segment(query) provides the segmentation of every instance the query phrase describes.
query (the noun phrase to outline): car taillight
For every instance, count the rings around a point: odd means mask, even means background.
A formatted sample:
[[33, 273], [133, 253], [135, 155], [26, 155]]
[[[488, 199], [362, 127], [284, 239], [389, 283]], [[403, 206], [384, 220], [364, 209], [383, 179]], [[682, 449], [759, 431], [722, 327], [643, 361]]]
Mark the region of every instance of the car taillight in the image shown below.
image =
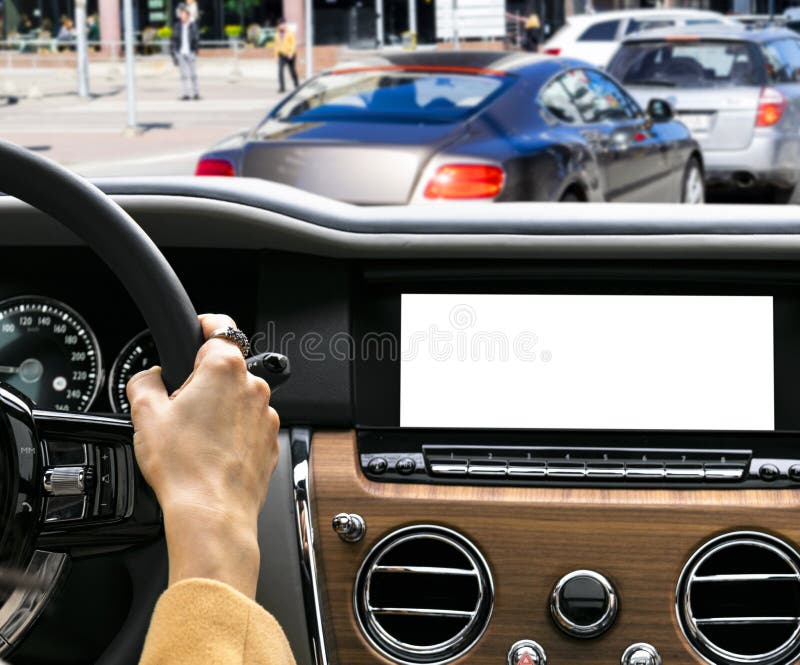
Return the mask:
[[543, 52], [544, 54], [554, 56], [559, 56], [561, 52], [561, 48], [557, 47], [552, 47], [550, 48], [545, 48]]
[[229, 160], [219, 159], [206, 158], [199, 161], [196, 168], [195, 176], [225, 176], [230, 177], [235, 176], [235, 170], [233, 165]]
[[501, 192], [504, 183], [505, 175], [503, 169], [493, 165], [471, 164], [451, 164], [440, 167], [425, 188], [424, 195], [426, 199], [482, 199], [493, 198]]
[[772, 88], [764, 88], [760, 95], [756, 121], [755, 125], [758, 127], [768, 127], [773, 126], [779, 122], [787, 106], [787, 98], [779, 91]]

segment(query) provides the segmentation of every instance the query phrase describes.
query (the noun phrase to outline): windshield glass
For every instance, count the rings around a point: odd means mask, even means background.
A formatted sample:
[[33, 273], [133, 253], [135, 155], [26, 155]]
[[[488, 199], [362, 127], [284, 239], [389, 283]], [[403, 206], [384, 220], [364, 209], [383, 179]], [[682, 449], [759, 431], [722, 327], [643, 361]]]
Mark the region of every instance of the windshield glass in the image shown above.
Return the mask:
[[661, 85], [667, 87], [696, 88], [760, 85], [763, 75], [763, 66], [759, 67], [761, 60], [756, 46], [750, 42], [728, 41], [668, 41], [663, 41], [625, 44], [609, 66], [609, 71], [625, 85]]
[[451, 122], [469, 115], [488, 101], [513, 79], [507, 76], [420, 71], [395, 70], [379, 68], [349, 71], [321, 76], [278, 107], [270, 119], [297, 122], [340, 120], [354, 121], [431, 122]]

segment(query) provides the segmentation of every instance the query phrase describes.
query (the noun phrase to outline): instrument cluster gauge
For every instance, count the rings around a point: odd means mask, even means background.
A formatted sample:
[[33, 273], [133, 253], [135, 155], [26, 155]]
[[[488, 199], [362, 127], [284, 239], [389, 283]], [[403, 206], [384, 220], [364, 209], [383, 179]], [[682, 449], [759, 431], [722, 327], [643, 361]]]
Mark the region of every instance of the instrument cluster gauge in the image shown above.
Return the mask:
[[116, 413], [130, 413], [130, 406], [127, 399], [126, 386], [131, 377], [140, 372], [160, 364], [158, 353], [149, 330], [144, 330], [127, 343], [115, 360], [110, 372], [108, 384], [109, 397], [112, 408]]
[[84, 412], [90, 408], [100, 388], [102, 380], [102, 361], [100, 349], [95, 335], [83, 318], [75, 311], [63, 303], [49, 298], [37, 296], [18, 296], [0, 302], [0, 380], [15, 388], [30, 398], [38, 408], [66, 412]]

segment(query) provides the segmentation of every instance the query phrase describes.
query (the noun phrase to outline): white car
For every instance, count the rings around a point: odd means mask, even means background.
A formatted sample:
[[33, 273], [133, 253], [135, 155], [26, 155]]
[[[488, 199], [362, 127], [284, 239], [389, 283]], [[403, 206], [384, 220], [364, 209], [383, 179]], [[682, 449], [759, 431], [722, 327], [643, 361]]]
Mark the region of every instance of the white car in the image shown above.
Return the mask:
[[715, 24], [739, 25], [738, 21], [715, 12], [689, 9], [643, 9], [614, 11], [575, 15], [567, 18], [565, 25], [554, 34], [543, 46], [543, 52], [550, 55], [579, 59], [601, 68], [607, 66], [622, 40], [628, 35], [639, 31], [652, 29]]

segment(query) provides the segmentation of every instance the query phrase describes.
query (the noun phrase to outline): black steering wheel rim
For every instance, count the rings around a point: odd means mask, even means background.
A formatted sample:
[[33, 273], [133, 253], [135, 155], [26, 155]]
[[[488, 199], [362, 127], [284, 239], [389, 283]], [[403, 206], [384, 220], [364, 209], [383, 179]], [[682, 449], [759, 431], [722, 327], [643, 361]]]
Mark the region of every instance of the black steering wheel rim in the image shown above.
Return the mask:
[[[105, 262], [122, 283], [139, 309], [152, 333], [160, 358], [164, 383], [169, 391], [177, 389], [192, 372], [197, 350], [204, 340], [194, 307], [178, 277], [155, 244], [123, 209], [95, 186], [52, 161], [16, 145], [0, 140], [0, 191], [18, 199], [47, 214], [77, 235]], [[121, 652], [131, 662], [138, 662], [138, 650], [148, 626], [152, 608], [166, 581], [166, 563], [162, 540], [155, 545], [157, 564], [154, 568], [152, 555], [147, 560], [147, 569], [134, 595], [128, 617], [115, 638], [100, 658], [97, 664], [118, 663]]]

